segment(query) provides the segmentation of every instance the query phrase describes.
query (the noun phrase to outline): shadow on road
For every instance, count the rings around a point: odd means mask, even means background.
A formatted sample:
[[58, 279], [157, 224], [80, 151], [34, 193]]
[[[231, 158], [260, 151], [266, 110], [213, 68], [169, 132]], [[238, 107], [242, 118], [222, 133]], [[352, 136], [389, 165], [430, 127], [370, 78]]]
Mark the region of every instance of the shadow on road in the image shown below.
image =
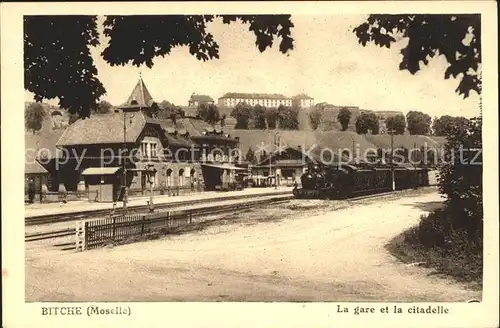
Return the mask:
[[440, 209], [444, 207], [444, 203], [441, 201], [433, 201], [429, 202], [420, 202], [416, 203], [406, 204], [406, 206], [409, 206], [417, 208], [421, 210], [431, 212], [437, 209]]

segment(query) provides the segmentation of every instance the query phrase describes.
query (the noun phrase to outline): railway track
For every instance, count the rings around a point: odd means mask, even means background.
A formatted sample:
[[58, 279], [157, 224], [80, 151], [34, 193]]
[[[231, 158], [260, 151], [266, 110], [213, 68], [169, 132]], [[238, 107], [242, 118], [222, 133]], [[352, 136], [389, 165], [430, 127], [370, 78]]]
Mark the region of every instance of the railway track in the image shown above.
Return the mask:
[[[260, 199], [243, 203], [207, 206], [199, 208], [190, 209], [186, 210], [186, 213], [190, 213], [193, 218], [198, 219], [206, 217], [240, 211], [255, 207], [264, 205], [285, 203], [295, 198], [293, 195], [286, 196], [274, 194], [276, 196], [265, 199]], [[25, 234], [25, 242], [31, 242], [52, 239], [57, 239], [65, 237], [74, 236], [76, 235], [75, 229], [67, 228], [53, 231], [30, 234]], [[351, 203], [356, 203], [363, 200], [376, 199], [397, 194], [400, 192], [396, 191], [397, 192], [387, 192], [383, 193], [359, 196], [345, 200]], [[63, 242], [51, 245], [62, 250], [76, 250], [75, 241], [71, 242]], [[167, 212], [169, 207], [165, 207], [158, 211], [150, 218], [153, 220], [160, 218]]]
[[[71, 213], [53, 214], [30, 217], [25, 217], [25, 226], [29, 226], [46, 224], [73, 221], [84, 220], [101, 217], [105, 217], [110, 215], [113, 209], [100, 209], [98, 210], [90, 210], [81, 212]], [[214, 199], [200, 199], [196, 200], [171, 202], [163, 204], [154, 204], [155, 211], [156, 210], [162, 211], [186, 205], [193, 205], [213, 202], [214, 201], [237, 200], [242, 199], [282, 195], [291, 194], [290, 191], [277, 192], [254, 195], [249, 195], [227, 196]], [[148, 205], [140, 205], [136, 206], [132, 206], [128, 207], [128, 214], [134, 214], [143, 213], [149, 210]], [[120, 208], [115, 212], [120, 213]]]
[[[293, 198], [293, 195], [286, 196], [282, 195], [275, 195], [275, 197], [271, 197], [267, 199], [261, 199], [247, 202], [242, 204], [242, 203], [222, 205], [216, 205], [186, 210], [186, 213], [190, 213], [193, 218], [199, 218], [204, 217], [240, 211], [260, 205], [276, 204], [286, 202]], [[46, 232], [34, 233], [25, 235], [25, 242], [32, 242], [51, 239], [59, 239], [64, 237], [75, 236], [76, 234], [75, 229], [67, 228]], [[72, 250], [76, 249], [74, 240], [73, 242], [68, 242], [55, 244], [51, 245], [64, 250]], [[152, 217], [153, 221], [156, 217], [162, 218], [169, 209], [164, 208], [161, 210], [156, 211]]]
[[25, 242], [30, 242], [44, 240], [48, 239], [52, 239], [74, 235], [75, 235], [75, 229], [72, 229], [69, 228], [65, 229], [57, 230], [53, 231], [45, 232], [30, 234], [26, 234], [25, 237]]

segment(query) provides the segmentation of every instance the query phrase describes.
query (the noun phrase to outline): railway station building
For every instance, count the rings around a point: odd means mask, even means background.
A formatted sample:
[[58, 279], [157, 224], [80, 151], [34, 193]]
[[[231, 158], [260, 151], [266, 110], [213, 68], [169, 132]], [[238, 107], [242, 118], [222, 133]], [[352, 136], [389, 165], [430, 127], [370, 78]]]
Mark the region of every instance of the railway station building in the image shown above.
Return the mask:
[[196, 113], [186, 112], [183, 117], [161, 119], [148, 116], [149, 110], [156, 105], [141, 77], [126, 102], [113, 113], [107, 114], [93, 114], [89, 119], [79, 119], [65, 130], [57, 143], [64, 157], [58, 173], [59, 181], [63, 182], [68, 191], [76, 190], [85, 191], [91, 201], [100, 189], [96, 186], [100, 184], [107, 185], [106, 194], [113, 193], [111, 199], [107, 196], [106, 201], [122, 200], [124, 191], [121, 186], [127, 185], [129, 195], [149, 194], [152, 185], [154, 193], [174, 195], [210, 190], [220, 189], [237, 178], [237, 174], [241, 169], [236, 164], [240, 157], [237, 151], [239, 140], [224, 133], [223, 128], [220, 124], [212, 125], [198, 118]]

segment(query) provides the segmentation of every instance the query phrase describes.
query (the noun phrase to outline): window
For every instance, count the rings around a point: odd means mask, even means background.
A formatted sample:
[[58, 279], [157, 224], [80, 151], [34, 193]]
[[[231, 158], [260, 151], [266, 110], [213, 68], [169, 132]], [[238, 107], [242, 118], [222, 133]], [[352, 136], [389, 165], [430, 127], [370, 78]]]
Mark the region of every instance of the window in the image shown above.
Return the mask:
[[153, 143], [151, 143], [151, 157], [157, 157], [157, 144]]

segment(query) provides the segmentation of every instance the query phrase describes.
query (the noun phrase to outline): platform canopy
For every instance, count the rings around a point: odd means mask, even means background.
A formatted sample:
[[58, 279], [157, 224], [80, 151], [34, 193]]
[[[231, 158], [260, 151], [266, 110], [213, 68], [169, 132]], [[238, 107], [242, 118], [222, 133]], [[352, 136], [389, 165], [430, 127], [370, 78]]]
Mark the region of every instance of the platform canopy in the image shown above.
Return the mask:
[[120, 167], [93, 167], [85, 169], [82, 173], [82, 175], [111, 175], [115, 174], [119, 169], [120, 171]]
[[221, 169], [236, 170], [242, 170], [246, 171], [248, 169], [244, 168], [238, 167], [228, 164], [224, 164], [220, 163], [221, 164], [217, 164], [213, 163], [215, 164], [201, 164], [201, 165], [209, 167], [217, 168]]

